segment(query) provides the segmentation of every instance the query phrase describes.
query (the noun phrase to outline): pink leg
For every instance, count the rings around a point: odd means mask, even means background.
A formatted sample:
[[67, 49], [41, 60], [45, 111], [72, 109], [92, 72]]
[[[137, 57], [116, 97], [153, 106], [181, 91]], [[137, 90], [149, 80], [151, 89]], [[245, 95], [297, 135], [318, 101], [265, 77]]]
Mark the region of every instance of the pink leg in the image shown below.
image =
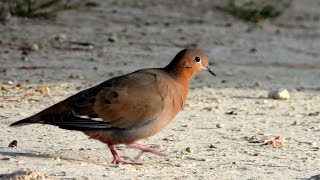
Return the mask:
[[161, 156], [165, 156], [165, 154], [159, 150], [155, 148], [149, 147], [148, 147], [135, 143], [131, 144], [130, 143], [129, 147], [143, 151], [135, 158], [138, 159], [143, 155], [143, 153], [147, 152], [157, 155]]
[[113, 159], [112, 163], [115, 164], [127, 164], [121, 160], [120, 157], [116, 151], [113, 144], [108, 144], [108, 148], [109, 148], [112, 154], [114, 159]]

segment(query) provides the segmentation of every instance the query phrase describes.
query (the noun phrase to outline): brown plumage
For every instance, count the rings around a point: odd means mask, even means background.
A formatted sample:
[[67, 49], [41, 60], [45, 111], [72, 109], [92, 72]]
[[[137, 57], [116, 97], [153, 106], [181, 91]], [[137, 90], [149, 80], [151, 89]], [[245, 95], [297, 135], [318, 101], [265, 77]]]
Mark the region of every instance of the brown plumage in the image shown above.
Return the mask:
[[164, 68], [145, 69], [139, 70], [129, 74], [110, 79], [96, 86], [80, 92], [28, 118], [15, 122], [10, 126], [22, 125], [32, 123], [41, 123], [54, 125], [64, 129], [82, 131], [87, 135], [102, 142], [107, 144], [114, 158], [112, 162], [117, 164], [123, 163], [114, 148], [114, 145], [121, 144], [126, 144], [133, 148], [142, 150], [142, 152], [150, 152], [159, 155], [163, 153], [153, 148], [147, 147], [134, 143], [139, 140], [154, 135], [163, 129], [177, 114], [183, 106], [188, 94], [190, 80], [195, 73], [202, 70], [206, 70], [215, 75], [209, 67], [207, 56], [203, 53], [199, 51], [186, 49], [179, 52], [171, 62]]

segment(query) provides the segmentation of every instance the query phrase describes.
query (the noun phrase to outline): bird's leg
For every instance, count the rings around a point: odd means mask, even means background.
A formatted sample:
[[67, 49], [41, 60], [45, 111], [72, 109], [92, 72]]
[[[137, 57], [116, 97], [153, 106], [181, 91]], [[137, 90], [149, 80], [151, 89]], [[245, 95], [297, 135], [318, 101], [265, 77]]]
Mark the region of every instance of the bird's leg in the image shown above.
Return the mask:
[[146, 152], [147, 152], [157, 155], [161, 156], [165, 156], [165, 154], [159, 150], [155, 148], [149, 147], [148, 147], [135, 143], [127, 145], [132, 148], [137, 149], [143, 151], [134, 159], [138, 159]]
[[108, 148], [109, 148], [112, 154], [114, 159], [113, 159], [112, 163], [115, 164], [126, 164], [126, 162], [123, 162], [120, 158], [120, 157], [116, 151], [113, 144], [108, 144]]

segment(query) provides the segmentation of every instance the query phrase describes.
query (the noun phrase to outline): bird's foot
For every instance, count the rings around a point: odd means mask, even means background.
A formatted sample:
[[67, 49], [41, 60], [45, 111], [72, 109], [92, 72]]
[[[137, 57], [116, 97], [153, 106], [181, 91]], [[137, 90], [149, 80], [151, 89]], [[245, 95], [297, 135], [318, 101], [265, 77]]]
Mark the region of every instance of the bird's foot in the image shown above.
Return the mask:
[[113, 144], [108, 144], [108, 146], [112, 154], [114, 159], [113, 160], [111, 163], [113, 164], [124, 165], [128, 165], [126, 164], [133, 165], [142, 165], [141, 163], [127, 162], [121, 160], [119, 155], [117, 153], [115, 149]]
[[127, 162], [123, 161], [119, 158], [114, 158], [112, 162], [112, 164], [123, 164], [121, 165], [126, 164], [130, 164]]
[[148, 153], [150, 153], [161, 156], [165, 156], [165, 153], [164, 152], [160, 150], [155, 148], [149, 147], [134, 143], [135, 144], [132, 144], [128, 145], [132, 148], [136, 149], [141, 150], [141, 153], [134, 159], [138, 159], [143, 156], [143, 154], [147, 152]]
[[127, 163], [121, 160], [120, 157], [116, 151], [113, 144], [108, 144], [108, 146], [112, 154], [114, 159], [113, 158], [112, 164], [127, 164]]

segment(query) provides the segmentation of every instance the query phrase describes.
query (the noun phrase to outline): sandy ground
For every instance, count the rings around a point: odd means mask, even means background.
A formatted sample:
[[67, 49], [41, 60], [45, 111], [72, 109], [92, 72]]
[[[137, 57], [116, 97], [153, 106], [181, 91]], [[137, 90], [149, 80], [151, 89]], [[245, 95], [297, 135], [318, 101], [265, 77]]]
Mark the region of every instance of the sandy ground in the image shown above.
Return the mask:
[[[19, 171], [36, 171], [50, 179], [182, 179], [306, 179], [320, 174], [320, 114], [320, 81], [320, 4], [317, 0], [293, 1], [292, 6], [278, 19], [254, 25], [239, 20], [213, 7], [225, 1], [189, 1], [189, 5], [181, 1], [137, 1], [107, 1], [96, 7], [85, 7], [60, 13], [56, 20], [45, 20], [14, 18], [6, 25], [0, 25], [0, 149], [0, 175], [8, 174]], [[167, 64], [175, 54], [185, 47], [195, 47], [203, 50], [209, 55], [212, 66], [218, 76], [214, 77], [207, 73], [200, 73], [193, 79], [186, 107], [167, 128], [155, 136], [139, 142], [146, 145], [158, 147], [166, 151], [167, 157], [158, 157], [149, 154], [138, 160], [133, 159], [139, 152], [123, 146], [119, 146], [119, 152], [125, 160], [139, 162], [143, 165], [111, 165], [112, 156], [104, 144], [90, 139], [81, 133], [62, 130], [51, 126], [33, 125], [16, 128], [8, 128], [10, 123], [33, 114], [77, 92], [117, 75], [128, 73], [140, 68], [161, 67]], [[290, 100], [273, 100], [267, 98], [268, 91], [277, 88], [287, 88], [292, 96]], [[282, 148], [274, 148], [269, 145], [263, 145], [269, 138], [280, 136], [286, 139]], [[41, 50], [23, 55], [20, 47], [25, 43], [38, 44]], [[18, 140], [18, 147], [9, 149], [8, 144], [14, 140]]]

